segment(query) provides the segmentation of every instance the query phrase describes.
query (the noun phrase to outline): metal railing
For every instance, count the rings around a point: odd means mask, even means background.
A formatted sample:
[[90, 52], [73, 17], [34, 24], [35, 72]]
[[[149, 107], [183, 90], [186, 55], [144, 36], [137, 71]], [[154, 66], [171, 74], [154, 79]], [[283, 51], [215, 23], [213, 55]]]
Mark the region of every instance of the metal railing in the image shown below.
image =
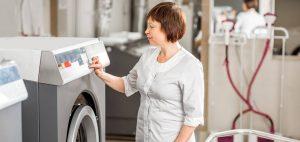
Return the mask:
[[236, 130], [231, 130], [220, 132], [213, 133], [209, 135], [209, 137], [204, 141], [206, 142], [210, 142], [214, 140], [215, 140], [215, 138], [221, 137], [230, 136], [238, 134], [243, 135], [254, 135], [258, 137], [264, 138], [272, 140], [276, 140], [282, 142], [300, 142], [300, 140], [297, 140], [285, 137], [279, 135], [273, 134], [268, 133], [255, 130], [247, 129], [234, 129]]

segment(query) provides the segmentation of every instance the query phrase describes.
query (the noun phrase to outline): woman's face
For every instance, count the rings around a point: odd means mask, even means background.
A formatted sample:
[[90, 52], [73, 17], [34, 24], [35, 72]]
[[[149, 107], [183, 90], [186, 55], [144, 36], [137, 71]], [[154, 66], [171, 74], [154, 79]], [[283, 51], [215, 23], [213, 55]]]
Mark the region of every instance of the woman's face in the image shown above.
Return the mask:
[[147, 21], [147, 28], [145, 32], [146, 35], [150, 44], [155, 46], [159, 46], [163, 44], [165, 42], [167, 42], [167, 38], [165, 33], [166, 32], [162, 31], [161, 27], [161, 23], [158, 22], [154, 20], [150, 17]]
[[243, 11], [247, 11], [248, 9], [245, 3], [243, 3], [242, 7]]

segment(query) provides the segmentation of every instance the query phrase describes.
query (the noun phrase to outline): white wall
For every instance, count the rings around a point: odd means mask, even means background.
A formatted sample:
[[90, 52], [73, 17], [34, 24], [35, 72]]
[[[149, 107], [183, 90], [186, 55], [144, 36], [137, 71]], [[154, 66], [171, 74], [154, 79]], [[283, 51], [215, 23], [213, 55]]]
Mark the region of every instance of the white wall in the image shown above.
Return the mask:
[[193, 9], [194, 11], [193, 6], [192, 4], [188, 5], [182, 5], [182, 7], [181, 7], [184, 12], [186, 16], [186, 32], [180, 41], [180, 43], [185, 49], [191, 53], [192, 53], [193, 43], [192, 45], [193, 41]]
[[[0, 3], [0, 36], [15, 36], [20, 35], [21, 31], [21, 0], [1, 0]], [[38, 32], [42, 35], [49, 35], [50, 31], [50, 0], [42, 0], [44, 1], [37, 4], [33, 1], [31, 4], [34, 6], [38, 6], [36, 5], [42, 4], [42, 7], [32, 9], [33, 13], [35, 13], [34, 17], [35, 19], [34, 26], [38, 26], [43, 28]], [[42, 17], [40, 21], [35, 18]], [[36, 13], [39, 13], [43, 15], [39, 15]]]
[[130, 31], [130, 24], [131, 6], [131, 0], [113, 0], [112, 5], [113, 5], [112, 8], [111, 18], [110, 31], [109, 31], [110, 33], [115, 32], [126, 31]]
[[21, 0], [1, 0], [0, 3], [0, 36], [11, 36], [18, 35], [20, 31], [20, 6]]
[[52, 0], [43, 0], [43, 13], [44, 17], [43, 15], [44, 27], [44, 32], [46, 35], [50, 35], [51, 31], [50, 30], [51, 23], [50, 18], [50, 1]]
[[147, 14], [149, 12], [151, 8], [152, 8], [156, 5], [161, 2], [173, 1], [175, 0], [148, 0], [147, 3], [148, 1], [147, 6]]

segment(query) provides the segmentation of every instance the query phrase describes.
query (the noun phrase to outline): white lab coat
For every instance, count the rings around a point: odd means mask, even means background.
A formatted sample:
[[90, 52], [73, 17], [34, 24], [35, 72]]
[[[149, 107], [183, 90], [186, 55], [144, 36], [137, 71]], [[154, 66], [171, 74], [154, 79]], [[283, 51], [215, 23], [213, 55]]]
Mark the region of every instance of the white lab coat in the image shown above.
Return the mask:
[[235, 31], [238, 32], [244, 33], [249, 37], [251, 37], [251, 34], [252, 30], [259, 26], [265, 26], [266, 23], [264, 18], [263, 16], [256, 12], [256, 10], [252, 8], [253, 9], [248, 10], [247, 12], [243, 12], [239, 13], [237, 17], [237, 21], [235, 25]]
[[[129, 73], [128, 75], [123, 77], [125, 88], [125, 93], [128, 97], [138, 91], [140, 92], [141, 98], [140, 107], [138, 113], [136, 131], [136, 142], [171, 142], [175, 140], [183, 125], [193, 126], [195, 127], [200, 124], [204, 124], [203, 114], [204, 102], [204, 88], [202, 63], [182, 47], [174, 56], [164, 63], [160, 63], [156, 60], [161, 48], [151, 48], [143, 54], [139, 61]], [[195, 138], [194, 133], [188, 142], [194, 142]]]

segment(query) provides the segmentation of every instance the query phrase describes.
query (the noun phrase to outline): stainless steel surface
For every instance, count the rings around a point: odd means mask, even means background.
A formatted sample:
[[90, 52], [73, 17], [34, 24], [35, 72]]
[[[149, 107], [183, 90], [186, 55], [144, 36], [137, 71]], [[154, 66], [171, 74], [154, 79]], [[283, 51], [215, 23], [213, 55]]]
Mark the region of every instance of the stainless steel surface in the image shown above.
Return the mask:
[[[69, 128], [75, 108], [78, 104], [87, 105], [91, 107], [97, 118], [98, 132], [100, 141], [105, 141], [105, 85], [88, 67], [88, 60], [84, 60], [84, 65], [79, 65], [75, 64], [75, 68], [60, 68], [54, 56], [61, 53], [69, 52], [82, 47], [97, 43], [99, 39], [91, 38], [54, 38], [32, 37], [28, 38], [4, 38], [0, 39], [0, 44], [5, 43], [6, 47], [0, 46], [0, 55], [8, 59], [16, 60], [17, 63], [24, 66], [20, 66], [21, 76], [28, 75], [32, 75], [36, 77], [33, 81], [30, 76], [25, 76], [25, 85], [28, 91], [28, 99], [22, 103], [23, 142], [66, 142], [68, 131], [72, 131]], [[53, 78], [56, 81], [59, 79], [67, 79], [67, 81], [53, 82], [46, 82]], [[83, 131], [87, 132], [94, 129], [83, 128]], [[73, 76], [69, 77], [67, 73], [74, 73]], [[69, 58], [65, 59], [70, 61], [74, 58]], [[62, 70], [66, 72], [65, 76], [62, 71]], [[75, 58], [75, 63], [77, 63], [77, 58]], [[91, 133], [87, 133], [87, 138]], [[22, 55], [26, 52], [26, 56]]]
[[1, 140], [0, 141], [7, 142], [22, 142], [22, 122], [21, 117], [22, 119], [21, 112], [21, 103], [18, 103], [1, 110], [0, 111], [0, 136]]
[[[6, 46], [1, 46], [0, 51], [0, 56], [4, 58], [10, 59], [14, 59], [16, 63], [20, 65], [22, 77], [27, 80], [35, 81], [48, 84], [58, 85], [62, 85], [67, 83], [82, 76], [89, 74], [91, 71], [88, 67], [88, 60], [95, 56], [99, 57], [100, 61], [104, 61], [102, 64], [105, 66], [109, 65], [109, 60], [106, 52], [103, 43], [96, 38], [85, 38], [47, 37], [13, 37], [11, 38], [0, 38], [0, 43]], [[65, 59], [69, 61], [75, 59], [74, 63], [78, 62], [74, 55], [79, 55], [81, 60], [83, 64], [62, 69], [58, 66], [61, 65], [56, 58], [56, 56], [62, 54]], [[86, 50], [81, 53], [74, 53], [74, 50], [81, 50]]]
[[51, 85], [43, 84], [39, 84], [39, 94], [37, 94], [39, 97], [39, 133], [39, 141], [44, 142], [52, 142], [54, 141], [59, 142], [63, 142], [67, 140], [68, 131], [72, 131], [69, 127], [74, 111], [75, 105], [84, 103], [84, 105], [89, 105], [93, 110], [98, 119], [97, 121], [98, 125], [99, 136], [100, 141], [105, 141], [105, 92], [104, 83], [93, 74], [89, 74], [64, 85], [60, 86]]

